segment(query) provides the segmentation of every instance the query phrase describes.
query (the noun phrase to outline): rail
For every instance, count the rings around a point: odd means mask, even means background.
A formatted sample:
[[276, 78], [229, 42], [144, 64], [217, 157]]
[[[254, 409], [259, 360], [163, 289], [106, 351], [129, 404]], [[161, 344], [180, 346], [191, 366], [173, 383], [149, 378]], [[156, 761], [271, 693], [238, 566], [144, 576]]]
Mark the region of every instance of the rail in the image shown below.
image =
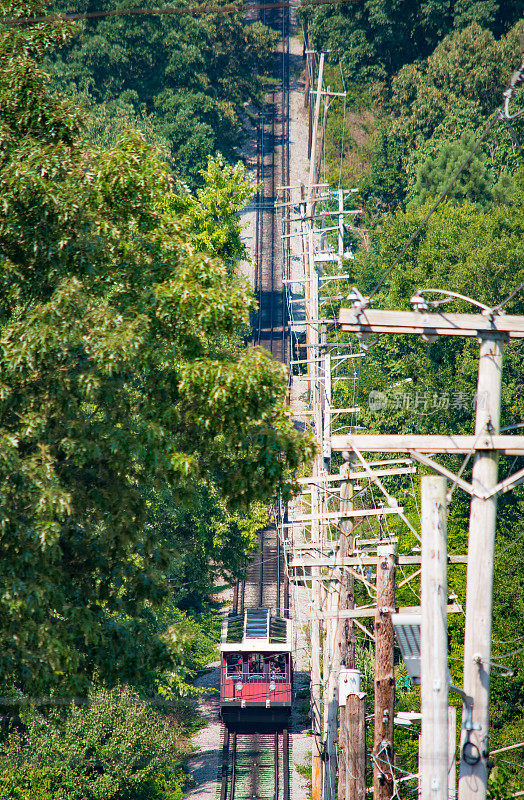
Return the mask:
[[253, 797], [263, 797], [269, 800], [290, 800], [289, 764], [290, 760], [290, 742], [288, 729], [272, 734], [241, 734], [224, 730], [220, 777], [221, 784], [220, 800], [249, 800]]
[[[257, 185], [264, 184], [255, 197], [256, 207], [254, 260], [255, 264], [254, 289], [259, 307], [253, 326], [253, 342], [265, 348], [278, 360], [287, 363], [287, 332], [280, 249], [274, 200], [277, 177], [284, 184], [289, 184], [289, 8], [256, 11], [256, 16], [273, 27], [281, 27], [283, 46], [276, 69], [281, 71], [282, 92], [274, 91], [257, 124], [257, 154], [256, 175]], [[291, 742], [287, 728], [270, 734], [246, 733], [230, 730], [223, 726], [222, 752], [220, 774], [220, 800], [251, 800], [254, 796], [275, 800], [290, 800], [290, 752]], [[260, 532], [259, 551], [247, 568], [244, 577], [235, 584], [231, 612], [243, 614], [246, 607], [255, 606], [275, 608], [278, 614], [289, 617], [289, 588], [280, 560], [282, 556], [275, 525]], [[291, 670], [284, 675], [268, 671], [264, 674], [241, 674], [241, 681], [261, 694], [259, 702], [264, 704], [269, 690], [270, 702], [281, 692], [291, 692]], [[232, 685], [239, 681], [236, 674], [227, 680]], [[247, 16], [255, 14], [249, 11], [250, 3], [246, 2]], [[280, 140], [280, 154], [277, 158], [277, 139]]]

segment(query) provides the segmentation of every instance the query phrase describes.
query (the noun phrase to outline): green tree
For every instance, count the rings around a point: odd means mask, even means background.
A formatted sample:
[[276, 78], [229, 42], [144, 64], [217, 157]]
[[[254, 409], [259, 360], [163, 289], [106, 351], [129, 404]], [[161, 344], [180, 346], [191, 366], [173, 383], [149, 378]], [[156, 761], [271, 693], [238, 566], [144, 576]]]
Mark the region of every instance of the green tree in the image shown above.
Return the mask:
[[302, 13], [309, 17], [309, 31], [316, 48], [330, 51], [330, 60], [341, 65], [347, 79], [359, 81], [379, 80], [388, 82], [404, 65], [421, 61], [428, 57], [446, 35], [461, 31], [471, 25], [484, 29], [483, 36], [490, 32], [497, 36], [505, 34], [521, 17], [521, 10], [517, 0], [506, 2], [499, 0], [455, 0], [444, 5], [438, 0], [415, 2], [411, 0], [396, 0], [390, 3], [383, 0], [364, 0], [356, 5], [346, 6], [320, 6], [313, 11], [309, 9]]
[[183, 184], [179, 183], [176, 192], [170, 195], [167, 202], [170, 212], [184, 218], [193, 242], [199, 250], [224, 261], [232, 272], [240, 259], [247, 256], [241, 237], [241, 229], [238, 223], [238, 216], [254, 193], [244, 166], [240, 163], [230, 167], [220, 154], [215, 158], [211, 157], [208, 161], [206, 169], [202, 173], [205, 182], [203, 187], [197, 190], [194, 194]]
[[151, 709], [133, 691], [118, 687], [111, 691], [99, 690], [90, 694], [88, 705], [70, 705], [62, 719], [59, 714], [44, 716], [33, 711], [24, 714], [26, 726], [24, 733], [12, 732], [0, 749], [0, 789], [4, 800], [129, 800], [181, 800], [184, 777], [180, 732], [172, 722]]
[[392, 79], [390, 107], [394, 114], [393, 133], [403, 139], [410, 150], [428, 140], [438, 128], [454, 128], [454, 138], [459, 138], [464, 131], [475, 130], [483, 125], [487, 116], [502, 103], [502, 90], [518, 63], [518, 38], [524, 27], [521, 20], [504, 36], [497, 40], [492, 33], [475, 23], [462, 30], [450, 34], [440, 42], [425, 64], [406, 64]]
[[361, 192], [369, 210], [393, 211], [403, 204], [406, 187], [406, 176], [403, 167], [403, 150], [402, 143], [392, 135], [389, 127], [381, 127], [378, 131], [372, 148], [370, 170], [363, 180], [361, 186]]
[[[504, 208], [488, 203], [483, 208], [466, 200], [447, 202], [437, 209], [375, 298], [374, 305], [380, 308], [409, 308], [409, 300], [418, 287], [442, 288], [462, 293], [493, 306], [524, 281], [524, 250], [522, 244], [524, 229], [524, 173], [514, 175], [515, 191]], [[472, 433], [474, 406], [478, 365], [478, 343], [474, 340], [440, 338], [429, 344], [414, 337], [379, 337], [362, 362], [360, 378], [362, 412], [358, 422], [373, 433]], [[521, 740], [524, 731], [522, 619], [524, 612], [520, 589], [524, 580], [524, 529], [522, 523], [524, 492], [520, 487], [499, 499], [496, 541], [493, 630], [493, 662], [503, 666], [492, 669], [490, 743], [493, 748]], [[370, 253], [358, 253], [352, 265], [360, 289], [369, 292], [421, 222], [429, 204], [387, 216]], [[502, 396], [502, 427], [520, 424], [524, 413], [522, 386], [523, 355], [521, 346], [516, 342], [505, 344]], [[448, 526], [450, 552], [466, 550], [470, 498], [457, 491], [453, 497]], [[463, 653], [463, 622], [459, 618], [450, 621], [450, 668], [456, 685], [460, 685]], [[452, 570], [449, 584], [463, 603], [465, 597], [465, 574]], [[520, 752], [512, 756], [520, 771], [506, 774], [507, 793], [518, 790], [522, 756]], [[366, 398], [373, 389], [387, 395], [387, 409], [371, 410]], [[500, 478], [512, 473], [522, 465], [513, 459], [501, 459]], [[524, 300], [521, 293], [506, 308], [508, 313], [524, 313]], [[473, 309], [464, 302], [444, 307], [471, 313]], [[414, 499], [405, 498], [408, 516], [417, 511]], [[456, 472], [462, 461], [448, 456], [447, 465]], [[333, 402], [342, 406], [347, 398], [337, 395]]]
[[69, 26], [58, 24], [9, 29], [0, 40], [0, 263], [0, 508], [0, 568], [3, 591], [0, 597], [0, 680], [29, 692], [54, 689], [84, 691], [95, 672], [107, 683], [138, 680], [152, 685], [157, 669], [171, 665], [168, 641], [148, 633], [152, 606], [164, 598], [168, 552], [156, 542], [154, 528], [144, 528], [148, 493], [168, 487], [180, 504], [193, 502], [200, 481], [210, 481], [228, 502], [246, 505], [256, 499], [268, 501], [276, 490], [290, 490], [289, 473], [311, 454], [311, 443], [295, 431], [286, 411], [284, 369], [258, 348], [242, 349], [240, 338], [254, 300], [222, 261], [195, 244], [185, 217], [170, 207], [173, 184], [160, 152], [135, 131], [121, 137], [115, 147], [102, 151], [84, 141], [81, 113], [70, 100], [53, 92], [39, 63], [51, 47], [69, 38]]
[[[467, 134], [461, 137], [459, 141], [446, 143], [435, 158], [431, 156], [419, 165], [416, 174], [416, 181], [413, 192], [412, 205], [422, 205], [426, 200], [436, 198], [448, 184], [467, 157], [475, 144], [475, 139], [473, 135]], [[494, 188], [490, 181], [489, 169], [486, 156], [477, 152], [470, 160], [448, 192], [447, 197], [462, 200], [466, 199], [483, 204], [491, 202], [494, 197]]]
[[[210, 154], [220, 151], [230, 160], [234, 158], [234, 149], [241, 141], [246, 104], [261, 101], [263, 83], [261, 76], [271, 65], [277, 34], [260, 23], [245, 24], [241, 10], [234, 10], [227, 8], [203, 14], [183, 13], [159, 17], [150, 16], [92, 19], [74, 26], [76, 33], [59, 53], [55, 49], [47, 60], [48, 67], [60, 87], [86, 93], [96, 104], [93, 112], [98, 119], [98, 128], [103, 121], [110, 130], [119, 122], [122, 107], [131, 108], [141, 128], [146, 119], [153, 135], [169, 143], [171, 164], [178, 177], [194, 186], [201, 183], [201, 175]], [[89, 12], [112, 10], [114, 5], [108, 0], [86, 0], [74, 9]], [[57, 3], [56, 10], [64, 11], [63, 4]]]
[[488, 800], [508, 800], [512, 795], [508, 786], [508, 776], [498, 767], [494, 767], [489, 774], [488, 783], [488, 789], [487, 794]]

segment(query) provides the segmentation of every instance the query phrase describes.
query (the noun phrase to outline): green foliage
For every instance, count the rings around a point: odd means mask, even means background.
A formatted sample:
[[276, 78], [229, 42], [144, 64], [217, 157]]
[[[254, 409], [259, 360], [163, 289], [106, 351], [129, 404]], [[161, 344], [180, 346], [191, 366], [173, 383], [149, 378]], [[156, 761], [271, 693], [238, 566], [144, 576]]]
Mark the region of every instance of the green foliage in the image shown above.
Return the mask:
[[296, 770], [305, 782], [309, 798], [313, 797], [312, 796], [312, 771], [311, 756], [308, 754], [306, 764], [296, 764], [295, 766]]
[[361, 193], [366, 203], [367, 211], [393, 211], [402, 205], [406, 188], [406, 180], [402, 163], [403, 150], [402, 143], [392, 135], [389, 127], [382, 127], [377, 130], [372, 149], [369, 174], [365, 176], [361, 183]]
[[168, 209], [176, 215], [186, 217], [188, 230], [198, 250], [225, 261], [232, 271], [242, 257], [248, 257], [241, 239], [238, 215], [252, 196], [255, 189], [250, 185], [245, 167], [239, 162], [234, 166], [228, 166], [220, 155], [214, 158], [210, 158], [206, 168], [202, 173], [205, 183], [194, 195], [184, 185], [179, 183], [177, 193], [169, 196]]
[[[474, 203], [445, 201], [430, 219], [426, 227], [411, 246], [380, 294], [379, 303], [394, 307], [399, 304], [408, 307], [409, 299], [415, 290], [421, 286], [449, 288], [488, 303], [495, 303], [517, 285], [523, 268], [522, 227], [523, 170], [514, 175], [515, 188], [507, 206], [480, 209]], [[354, 261], [346, 265], [353, 270], [351, 278], [366, 290], [371, 289], [377, 278], [392, 261], [421, 222], [427, 210], [426, 206], [391, 215], [386, 220], [372, 250], [368, 253], [360, 251]], [[437, 342], [439, 352], [443, 345]]]
[[[405, 308], [417, 287], [444, 287], [493, 305], [508, 295], [524, 278], [524, 252], [522, 246], [524, 231], [524, 171], [514, 175], [515, 191], [504, 208], [486, 203], [483, 209], [468, 201], [443, 203], [429, 221], [375, 300], [378, 308]], [[473, 405], [478, 363], [478, 343], [473, 340], [438, 340], [430, 345], [413, 337], [379, 337], [361, 363], [359, 424], [376, 433], [470, 433], [473, 425]], [[493, 661], [503, 667], [493, 667], [491, 683], [492, 747], [522, 740], [524, 653], [522, 645], [522, 602], [524, 535], [522, 516], [524, 493], [520, 487], [499, 500], [496, 542], [493, 638]], [[362, 251], [347, 266], [360, 290], [369, 290], [404, 245], [427, 211], [427, 206], [388, 216], [370, 254]], [[502, 414], [502, 427], [521, 422], [524, 411], [521, 382], [523, 366], [521, 347], [516, 342], [505, 345]], [[456, 490], [450, 510], [448, 524], [448, 545], [450, 552], [465, 552], [469, 518], [469, 499]], [[463, 618], [455, 614], [449, 622], [449, 664], [455, 685], [462, 685]], [[465, 570], [456, 566], [449, 572], [449, 589], [465, 604]], [[386, 394], [387, 409], [371, 410], [367, 400], [372, 389]], [[520, 468], [514, 460], [501, 459], [500, 478]], [[396, 735], [396, 742], [407, 759], [411, 751], [406, 733]], [[520, 295], [507, 307], [508, 313], [524, 313], [524, 302]], [[504, 789], [518, 790], [518, 776], [511, 773], [504, 778]], [[413, 500], [406, 499], [406, 511], [413, 522]], [[461, 461], [449, 457], [448, 466], [456, 472]], [[410, 549], [409, 537], [403, 533], [400, 547]], [[400, 593], [396, 601], [400, 604], [415, 600]], [[454, 303], [455, 310], [471, 311], [466, 304]], [[343, 405], [346, 399], [336, 396], [334, 403]], [[514, 755], [515, 764], [521, 765], [521, 754]], [[406, 707], [397, 692], [399, 708]]]
[[[473, 129], [469, 115], [470, 104], [466, 103], [459, 114], [448, 114], [427, 140], [410, 152], [405, 164], [408, 177], [408, 198], [415, 202], [419, 202], [418, 192], [426, 195], [422, 175], [428, 175], [432, 173], [441, 189], [444, 185], [442, 176], [445, 171], [451, 178], [453, 165], [456, 171], [473, 147], [481, 133], [481, 127]], [[462, 197], [498, 203], [506, 201], [513, 188], [512, 175], [521, 163], [520, 151], [513, 143], [505, 126], [498, 124], [489, 134], [487, 143], [482, 143], [472, 159], [481, 182], [485, 184], [485, 192], [477, 192], [476, 197], [464, 192], [468, 187], [473, 190], [476, 182], [467, 177], [471, 169], [469, 165], [457, 181], [460, 191], [456, 193], [455, 185], [448, 196], [458, 198]], [[439, 169], [434, 169], [438, 161]], [[469, 149], [465, 149], [469, 142]]]
[[203, 481], [190, 493], [185, 493], [183, 502], [166, 488], [149, 496], [146, 501], [146, 521], [142, 533], [147, 537], [154, 538], [156, 546], [168, 556], [163, 578], [169, 586], [169, 595], [151, 611], [147, 629], [152, 636], [159, 636], [168, 648], [172, 663], [167, 668], [159, 664], [156, 673], [156, 688], [162, 695], [174, 698], [194, 693], [191, 682], [197, 672], [216, 659], [222, 617], [217, 611], [217, 602], [209, 602], [210, 596], [219, 596], [221, 589], [229, 586], [234, 578], [243, 576], [249, 554], [255, 550], [258, 542], [257, 530], [267, 524], [268, 510], [264, 505], [256, 502], [240, 512], [232, 512], [220, 492], [207, 482]]
[[[455, 174], [466, 160], [475, 144], [475, 137], [471, 134], [465, 134], [457, 142], [447, 142], [440, 150], [436, 158], [430, 156], [419, 165], [416, 174], [416, 182], [414, 187], [412, 205], [422, 205], [427, 200], [436, 198], [451, 181]], [[477, 152], [470, 158], [469, 162], [446, 194], [449, 199], [466, 200], [483, 204], [491, 203], [494, 198], [494, 189], [490, 184], [489, 168], [486, 157]]]
[[491, 771], [489, 775], [487, 796], [488, 800], [508, 800], [512, 795], [508, 786], [508, 778], [504, 771], [499, 768], [501, 767], [495, 766]]
[[[433, 0], [422, 3], [360, 3], [358, 7], [330, 6], [310, 12], [310, 31], [316, 44], [332, 50], [331, 61], [339, 62], [347, 83], [345, 142], [349, 140], [340, 172], [347, 188], [358, 178], [364, 213], [360, 239], [367, 246], [343, 264], [351, 285], [368, 295], [423, 221], [432, 204], [471, 151], [492, 113], [501, 104], [503, 88], [519, 62], [519, 37], [524, 30], [517, 4], [460, 0], [445, 5]], [[409, 308], [409, 299], [419, 287], [445, 288], [495, 306], [524, 280], [524, 173], [522, 169], [523, 118], [514, 120], [512, 132], [501, 120], [495, 124], [439, 208], [431, 217], [373, 300], [374, 308]], [[359, 425], [373, 433], [471, 433], [478, 364], [478, 343], [472, 340], [450, 339], [426, 343], [414, 337], [376, 337], [371, 338], [359, 371]], [[524, 739], [522, 597], [524, 538], [522, 519], [524, 492], [520, 486], [499, 500], [496, 539], [490, 745], [492, 749]], [[524, 411], [521, 378], [524, 367], [520, 344], [507, 343], [504, 353], [502, 426], [521, 424]], [[496, 757], [490, 780], [490, 797], [505, 798], [520, 788], [523, 751], [515, 751], [508, 770], [505, 753]], [[469, 520], [469, 498], [456, 489], [448, 516], [448, 551], [466, 552]], [[448, 619], [449, 666], [454, 685], [462, 685], [464, 617], [456, 613]], [[417, 731], [395, 729], [395, 748], [403, 770], [417, 772]], [[409, 491], [391, 478], [386, 487], [397, 497], [399, 490], [408, 520], [419, 526], [420, 495], [416, 485]], [[327, 175], [339, 175], [341, 126], [328, 128]], [[449, 589], [465, 607], [466, 568], [455, 566], [449, 573]], [[337, 407], [354, 406], [353, 385], [348, 381], [336, 384], [333, 401]], [[396, 707], [401, 711], [420, 707], [418, 689], [406, 694], [397, 680]], [[417, 580], [398, 589], [396, 603], [409, 605], [419, 601]], [[409, 552], [416, 539], [398, 525], [399, 550]], [[362, 97], [373, 114], [374, 136], [365, 130]], [[513, 460], [500, 459], [501, 479], [522, 466]], [[524, 313], [522, 293], [506, 307], [508, 313]], [[449, 310], [471, 312], [471, 306], [453, 300]], [[462, 462], [450, 456], [443, 460], [456, 474]], [[368, 403], [374, 392], [380, 392], [386, 408]], [[365, 590], [356, 585], [355, 602], [368, 602]], [[353, 368], [342, 365], [340, 374], [351, 377]], [[412, 787], [403, 784], [403, 796], [410, 796]], [[355, 424], [349, 417], [339, 423]], [[396, 679], [403, 677], [397, 665]], [[332, 338], [347, 338], [335, 332]]]
[[[46, 62], [60, 88], [84, 92], [96, 121], [91, 127], [93, 139], [98, 143], [112, 139], [112, 132], [122, 124], [122, 110], [141, 129], [148, 127], [153, 139], [168, 142], [171, 164], [177, 176], [194, 186], [202, 183], [200, 172], [205, 168], [209, 155], [219, 151], [230, 159], [234, 158], [234, 148], [241, 139], [245, 104], [260, 102], [263, 83], [259, 76], [269, 68], [277, 38], [275, 33], [260, 23], [245, 25], [241, 10], [233, 10], [229, 9], [200, 14], [185, 13], [155, 17], [125, 17], [94, 19], [75, 26], [76, 35], [59, 54], [53, 53]], [[87, 12], [109, 10], [114, 6], [107, 0], [87, 0], [81, 9]], [[63, 4], [57, 4], [57, 10], [64, 11]], [[184, 7], [181, 1], [174, 6]]]
[[397, 0], [387, 3], [382, 0], [364, 0], [358, 4], [335, 6], [320, 6], [312, 12], [308, 9], [302, 15], [310, 18], [309, 31], [316, 49], [330, 51], [330, 60], [341, 65], [348, 80], [389, 80], [403, 65], [424, 59], [430, 55], [440, 41], [455, 30], [460, 31], [473, 23], [498, 35], [505, 33], [522, 16], [518, 1], [509, 2], [498, 0], [456, 0], [443, 6], [440, 0], [427, 0], [423, 3], [406, 0]]
[[220, 639], [222, 616], [213, 611], [206, 610], [202, 613], [192, 616], [178, 608], [175, 599], [169, 599], [155, 612], [155, 622], [150, 631], [154, 634], [161, 633], [167, 642], [172, 656], [173, 664], [169, 669], [158, 673], [156, 687], [159, 696], [175, 701], [200, 693], [195, 687], [193, 681], [197, 673], [218, 657], [218, 643]]
[[156, 145], [167, 159], [171, 153], [171, 146], [167, 138], [161, 134], [156, 123], [154, 114], [147, 114], [144, 110], [137, 112], [132, 104], [121, 99], [100, 103], [96, 103], [88, 92], [78, 93], [74, 86], [69, 86], [67, 93], [82, 107], [87, 111], [85, 127], [85, 135], [89, 142], [101, 149], [108, 149], [116, 145], [119, 139], [129, 130], [137, 130], [141, 132], [149, 143]]
[[92, 693], [86, 706], [71, 705], [62, 718], [57, 714], [45, 716], [32, 711], [27, 715], [25, 732], [11, 732], [0, 749], [0, 789], [4, 800], [181, 800], [184, 777], [179, 732], [173, 722], [152, 710], [131, 690], [119, 687], [110, 692], [99, 690]]
[[[240, 249], [232, 220], [236, 203], [249, 192], [242, 172], [211, 163], [207, 173], [212, 185], [196, 198], [186, 197], [179, 212], [168, 169], [159, 150], [138, 131], [128, 131], [108, 150], [89, 145], [82, 134], [84, 116], [72, 101], [54, 93], [40, 63], [44, 53], [68, 37], [68, 26], [58, 24], [6, 31], [0, 41], [0, 326], [0, 505], [9, 511], [1, 517], [0, 682], [30, 693], [58, 689], [84, 693], [95, 674], [109, 686], [123, 680], [153, 687], [157, 673], [172, 666], [169, 644], [161, 634], [151, 636], [152, 610], [168, 594], [166, 576], [172, 557], [168, 544], [159, 542], [155, 526], [148, 523], [148, 499], [163, 492], [182, 508], [191, 508], [206, 485], [222, 499], [207, 504], [247, 506], [254, 501], [269, 502], [276, 490], [291, 491], [290, 473], [312, 454], [312, 444], [294, 429], [285, 407], [285, 371], [260, 349], [242, 349], [241, 340], [254, 301], [248, 289], [232, 275], [231, 262]], [[245, 542], [237, 521], [229, 528], [221, 507], [211, 547], [204, 543], [200, 557], [238, 555]]]
[[510, 76], [518, 64], [518, 38], [523, 29], [523, 22], [518, 22], [506, 35], [497, 40], [489, 30], [482, 29], [476, 22], [463, 30], [448, 35], [435, 49], [426, 62], [408, 64], [398, 71], [392, 81], [390, 106], [395, 116], [393, 132], [404, 140], [410, 149], [420, 146], [444, 125], [457, 140], [464, 130], [475, 130], [483, 124], [486, 115], [492, 112], [502, 102], [502, 91]]

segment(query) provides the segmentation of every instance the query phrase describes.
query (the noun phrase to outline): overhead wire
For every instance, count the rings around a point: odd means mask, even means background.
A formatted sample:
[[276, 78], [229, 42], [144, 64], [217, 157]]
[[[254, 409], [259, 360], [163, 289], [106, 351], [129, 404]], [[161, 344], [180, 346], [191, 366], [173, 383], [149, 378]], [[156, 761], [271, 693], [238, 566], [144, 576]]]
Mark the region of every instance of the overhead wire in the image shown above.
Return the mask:
[[520, 640], [524, 639], [524, 635], [520, 635], [512, 639], [506, 640], [500, 640], [492, 639], [492, 642], [498, 644], [510, 644]]
[[389, 275], [401, 260], [411, 245], [418, 235], [423, 229], [434, 212], [446, 196], [449, 191], [460, 175], [477, 151], [483, 141], [493, 126], [498, 120], [499, 108], [489, 118], [476, 143], [462, 162], [432, 205], [415, 231], [409, 238], [399, 254], [385, 271], [376, 285], [369, 295], [369, 299], [373, 297], [383, 284]]
[[493, 307], [492, 311], [496, 313], [499, 311], [511, 300], [524, 288], [524, 281], [520, 283], [520, 284], [506, 299], [494, 307]]
[[519, 654], [524, 653], [524, 647], [523, 647], [505, 654], [494, 654], [494, 658], [498, 659], [499, 660], [503, 660], [512, 656], [515, 655]]
[[[302, 603], [297, 595], [298, 587], [294, 582], [294, 589], [295, 601], [299, 601], [296, 605], [296, 607], [301, 617], [303, 612], [309, 613], [309, 619], [312, 616], [316, 618], [314, 612], [314, 604], [312, 594], [312, 577], [305, 574], [305, 568], [302, 568], [302, 584], [304, 588], [306, 597], [306, 603], [304, 603], [304, 593], [302, 593]], [[392, 534], [387, 516], [383, 515], [385, 518], [378, 517], [373, 526], [369, 517], [365, 518], [365, 523], [371, 532], [372, 536], [376, 536], [378, 539], [387, 540], [391, 538]], [[362, 372], [362, 363], [358, 359], [358, 365], [352, 364], [354, 379], [352, 382], [351, 393], [353, 397], [353, 407], [356, 407], [357, 400], [360, 390], [360, 379]], [[374, 491], [374, 487], [368, 477], [368, 485], [359, 490], [355, 497], [362, 497], [369, 492], [370, 500], [370, 506], [376, 508], [377, 504]], [[334, 500], [339, 500], [338, 496], [326, 486], [322, 486], [322, 494], [325, 499], [325, 508], [329, 510], [333, 505]], [[336, 322], [336, 313], [333, 301], [330, 297], [326, 310], [329, 316], [334, 318], [334, 322]], [[323, 173], [325, 175], [326, 160], [326, 143], [324, 140], [321, 162]], [[417, 514], [420, 521], [420, 511], [414, 488], [412, 475], [410, 477], [412, 490], [415, 497], [415, 505]], [[356, 428], [357, 421], [356, 412], [352, 412], [350, 419], [349, 428], [353, 427]], [[370, 591], [370, 587], [365, 581], [364, 585], [371, 600], [373, 600], [372, 606], [376, 603], [376, 599]], [[320, 668], [320, 653], [315, 654], [311, 653], [311, 657], [318, 661], [318, 665]], [[326, 580], [333, 576], [336, 567], [332, 567], [326, 576]], [[417, 600], [421, 599], [409, 582], [409, 587]], [[321, 684], [325, 685], [324, 674], [319, 670]], [[473, 152], [463, 165], [457, 175], [461, 172], [473, 155]], [[399, 792], [396, 777], [394, 785], [395, 790], [394, 797]], [[341, 179], [342, 161], [339, 167], [339, 188], [341, 183]], [[310, 411], [312, 406], [311, 401], [311, 396], [309, 393], [308, 404]], [[290, 305], [291, 310], [290, 319], [294, 316], [293, 306]], [[363, 566], [361, 562], [358, 566], [364, 575]], [[333, 394], [336, 394], [336, 383], [334, 383]], [[325, 208], [327, 204], [322, 200], [322, 207]], [[328, 527], [331, 532], [332, 528], [328, 522]], [[344, 118], [343, 127], [345, 123], [345, 108], [344, 111]], [[343, 153], [343, 143], [341, 149], [341, 157]], [[305, 624], [308, 620], [307, 617], [304, 620]], [[487, 135], [487, 129], [483, 135]], [[337, 348], [337, 352], [340, 352], [340, 348]], [[378, 527], [378, 537], [376, 529]], [[392, 775], [394, 769], [392, 766]], [[343, 136], [345, 135], [343, 128]], [[336, 402], [332, 404], [336, 406]], [[405, 572], [401, 573], [405, 576]], [[342, 144], [344, 140], [342, 137]]]
[[501, 114], [500, 117], [507, 127], [509, 132], [509, 135], [513, 145], [516, 145], [520, 152], [521, 156], [524, 156], [524, 149], [520, 141], [514, 128], [511, 124], [508, 118], [503, 114]]
[[521, 533], [519, 536], [502, 549], [494, 554], [494, 559], [498, 558], [504, 553], [520, 541], [524, 537], [524, 533]]

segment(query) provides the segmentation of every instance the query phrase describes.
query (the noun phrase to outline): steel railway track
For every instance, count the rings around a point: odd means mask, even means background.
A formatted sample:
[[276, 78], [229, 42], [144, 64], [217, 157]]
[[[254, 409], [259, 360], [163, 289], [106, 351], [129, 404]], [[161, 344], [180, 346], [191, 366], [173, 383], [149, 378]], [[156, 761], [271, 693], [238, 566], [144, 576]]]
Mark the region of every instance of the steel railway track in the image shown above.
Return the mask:
[[289, 800], [290, 796], [289, 777], [290, 739], [287, 729], [270, 734], [241, 734], [224, 729], [222, 744], [222, 771], [220, 785], [220, 800]]
[[[287, 320], [284, 291], [282, 280], [283, 264], [283, 254], [280, 237], [280, 223], [274, 206], [278, 184], [286, 187], [289, 183], [289, 8], [263, 13], [265, 23], [281, 31], [282, 37], [282, 51], [278, 53], [275, 65], [275, 77], [280, 77], [280, 88], [271, 92], [258, 119], [257, 132], [257, 184], [263, 184], [256, 197], [255, 258], [255, 275], [254, 286], [258, 304], [258, 312], [253, 333], [255, 343], [268, 349], [274, 358], [284, 363], [289, 361], [288, 351]], [[249, 2], [246, 6], [249, 16]]]
[[[253, 330], [253, 341], [271, 352], [274, 358], [284, 363], [288, 362], [285, 305], [282, 279], [283, 255], [280, 238], [280, 222], [277, 218], [274, 206], [277, 184], [289, 185], [289, 9], [264, 13], [262, 21], [282, 31], [282, 52], [278, 54], [275, 75], [281, 74], [281, 88], [272, 92], [259, 117], [257, 128], [257, 184], [264, 183], [256, 198], [255, 253], [255, 274], [254, 287], [259, 307]], [[222, 730], [222, 754], [219, 780], [221, 800], [290, 800], [290, 737], [287, 729], [271, 733], [241, 733], [229, 730], [224, 726]], [[259, 550], [246, 571], [244, 579], [235, 586], [232, 608], [233, 613], [242, 613], [245, 607], [260, 606], [272, 608], [284, 616], [289, 616], [289, 587], [284, 578], [277, 528], [273, 525], [259, 532]], [[246, 2], [246, 18], [256, 20], [256, 15]]]
[[[222, 730], [220, 789], [220, 800], [290, 800], [289, 772], [290, 760], [290, 737], [287, 729], [270, 733], [241, 733], [229, 730], [224, 726]], [[260, 531], [259, 551], [247, 570], [245, 579], [236, 584], [233, 600], [233, 612], [237, 613], [246, 607], [259, 605], [279, 608], [281, 579], [280, 558], [276, 529], [272, 527]]]
[[[230, 731], [224, 725], [222, 731], [220, 783], [220, 800], [290, 800], [290, 737], [287, 729], [267, 733]], [[249, 566], [244, 579], [236, 583], [232, 606], [233, 613], [243, 612], [244, 607], [261, 606], [274, 608], [287, 616], [289, 602], [288, 585], [283, 580], [279, 542], [276, 528], [272, 526], [259, 532], [259, 551]], [[281, 589], [284, 582], [284, 593]]]

